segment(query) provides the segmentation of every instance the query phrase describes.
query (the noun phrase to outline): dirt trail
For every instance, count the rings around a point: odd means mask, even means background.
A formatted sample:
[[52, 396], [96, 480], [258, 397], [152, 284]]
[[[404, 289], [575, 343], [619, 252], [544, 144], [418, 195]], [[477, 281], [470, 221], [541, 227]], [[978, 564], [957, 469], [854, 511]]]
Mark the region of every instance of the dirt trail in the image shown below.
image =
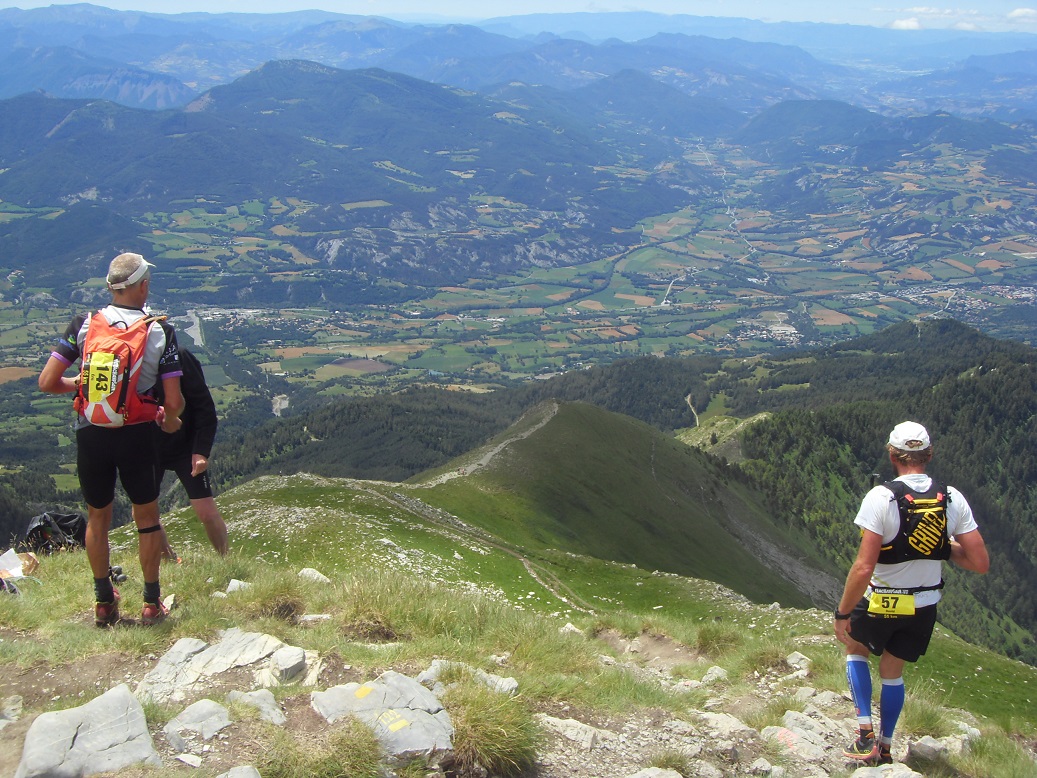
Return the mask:
[[502, 441], [484, 452], [477, 460], [458, 469], [439, 475], [426, 482], [416, 485], [417, 488], [425, 488], [439, 485], [456, 478], [469, 475], [486, 466], [507, 447], [517, 441], [525, 439], [543, 427], [557, 414], [559, 407], [557, 402], [551, 401], [544, 416], [533, 426]]
[[[444, 528], [500, 550], [518, 559], [531, 577], [554, 597], [575, 610], [587, 613], [594, 613], [593, 607], [547, 569], [537, 565], [519, 551], [478, 527], [471, 525], [454, 515], [437, 507], [430, 505], [414, 495], [414, 491], [439, 485], [456, 478], [467, 476], [487, 466], [510, 445], [531, 435], [543, 427], [554, 418], [559, 409], [559, 403], [553, 401], [538, 410], [541, 416], [532, 426], [501, 441], [481, 453], [476, 460], [460, 468], [439, 475], [423, 483], [393, 486], [405, 488], [409, 493], [398, 490], [386, 493], [379, 489], [367, 489], [372, 493], [389, 500], [405, 510], [421, 515], [427, 520]], [[376, 482], [356, 482], [371, 484]]]

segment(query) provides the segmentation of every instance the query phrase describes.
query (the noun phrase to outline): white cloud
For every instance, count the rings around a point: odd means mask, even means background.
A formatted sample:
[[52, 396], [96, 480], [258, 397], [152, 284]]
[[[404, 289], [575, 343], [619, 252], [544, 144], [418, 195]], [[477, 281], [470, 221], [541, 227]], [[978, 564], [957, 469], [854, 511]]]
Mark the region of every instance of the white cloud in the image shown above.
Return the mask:
[[922, 29], [922, 25], [917, 18], [910, 18], [906, 19], [901, 19], [895, 20], [888, 26], [892, 29], [901, 30], [918, 30]]
[[1015, 21], [1033, 21], [1037, 20], [1037, 10], [1030, 8], [1018, 8], [1008, 13], [1008, 19]]

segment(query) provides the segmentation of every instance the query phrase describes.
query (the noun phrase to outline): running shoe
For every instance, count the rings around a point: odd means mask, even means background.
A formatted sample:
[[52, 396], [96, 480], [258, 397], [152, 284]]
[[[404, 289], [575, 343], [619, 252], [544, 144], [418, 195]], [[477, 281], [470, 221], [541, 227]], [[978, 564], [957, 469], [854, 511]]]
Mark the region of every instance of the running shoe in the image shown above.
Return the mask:
[[878, 743], [873, 733], [869, 733], [865, 736], [862, 736], [844, 749], [844, 756], [857, 761], [866, 762], [874, 762], [880, 755]]
[[165, 620], [169, 612], [167, 608], [161, 603], [144, 603], [141, 615], [141, 623], [145, 626], [151, 626], [159, 624]]
[[119, 606], [120, 596], [118, 590], [113, 588], [113, 601], [109, 602], [96, 602], [94, 607], [95, 625], [102, 628], [114, 625], [119, 619]]
[[881, 746], [876, 760], [874, 764], [879, 765], [892, 764], [893, 762], [890, 750]]

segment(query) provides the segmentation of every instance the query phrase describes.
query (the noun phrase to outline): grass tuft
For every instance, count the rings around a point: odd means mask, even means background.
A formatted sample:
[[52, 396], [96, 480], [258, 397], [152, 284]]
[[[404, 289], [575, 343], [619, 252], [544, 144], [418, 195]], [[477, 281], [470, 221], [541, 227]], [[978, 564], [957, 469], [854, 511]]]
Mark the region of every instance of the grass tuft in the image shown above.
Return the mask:
[[781, 694], [753, 708], [743, 716], [743, 721], [749, 726], [759, 731], [768, 726], [782, 726], [784, 714], [790, 710], [802, 712], [805, 708], [805, 702], [790, 694]]
[[399, 637], [397, 633], [392, 627], [387, 617], [383, 614], [368, 611], [363, 613], [358, 613], [343, 624], [342, 633], [347, 639], [351, 640], [374, 643], [380, 643], [395, 642]]
[[898, 725], [898, 731], [906, 735], [919, 737], [927, 735], [936, 738], [945, 737], [955, 733], [956, 729], [945, 707], [945, 695], [938, 692], [932, 684], [924, 683], [913, 684], [905, 699], [902, 715]]
[[687, 753], [679, 749], [666, 749], [650, 757], [649, 766], [664, 770], [671, 770], [676, 772], [685, 777], [692, 775], [692, 766], [691, 759]]
[[382, 774], [382, 752], [376, 737], [371, 729], [355, 718], [350, 717], [339, 723], [316, 743], [305, 745], [299, 743], [282, 730], [275, 731], [263, 751], [265, 756], [259, 769], [264, 778], [379, 778]]
[[960, 773], [969, 776], [995, 776], [999, 778], [1033, 778], [1037, 773], [1033, 755], [1028, 753], [1017, 740], [1009, 736], [999, 729], [991, 729], [983, 732], [981, 737], [971, 742], [971, 748], [953, 761]]
[[519, 775], [534, 764], [542, 735], [534, 716], [521, 697], [500, 694], [476, 682], [463, 681], [449, 688], [442, 701], [450, 715], [455, 730], [454, 739], [455, 756], [463, 770], [475, 770], [480, 765], [492, 775], [507, 776]]
[[739, 675], [747, 677], [756, 673], [763, 674], [770, 670], [782, 673], [788, 673], [793, 670], [786, 659], [794, 650], [789, 642], [766, 640], [764, 643], [748, 643], [741, 653], [737, 663]]
[[725, 656], [741, 646], [745, 640], [745, 632], [736, 627], [722, 623], [709, 623], [699, 627], [694, 646], [700, 653], [715, 659]]

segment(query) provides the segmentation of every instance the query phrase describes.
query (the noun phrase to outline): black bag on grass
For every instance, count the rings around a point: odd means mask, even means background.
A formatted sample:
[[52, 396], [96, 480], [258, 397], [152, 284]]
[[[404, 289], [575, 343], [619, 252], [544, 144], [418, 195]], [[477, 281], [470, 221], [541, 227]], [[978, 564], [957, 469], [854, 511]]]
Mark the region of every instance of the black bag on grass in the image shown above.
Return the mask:
[[52, 512], [46, 512], [31, 518], [17, 544], [16, 551], [20, 552], [51, 553], [64, 550], [74, 550], [85, 546], [86, 518], [79, 513], [67, 514]]

